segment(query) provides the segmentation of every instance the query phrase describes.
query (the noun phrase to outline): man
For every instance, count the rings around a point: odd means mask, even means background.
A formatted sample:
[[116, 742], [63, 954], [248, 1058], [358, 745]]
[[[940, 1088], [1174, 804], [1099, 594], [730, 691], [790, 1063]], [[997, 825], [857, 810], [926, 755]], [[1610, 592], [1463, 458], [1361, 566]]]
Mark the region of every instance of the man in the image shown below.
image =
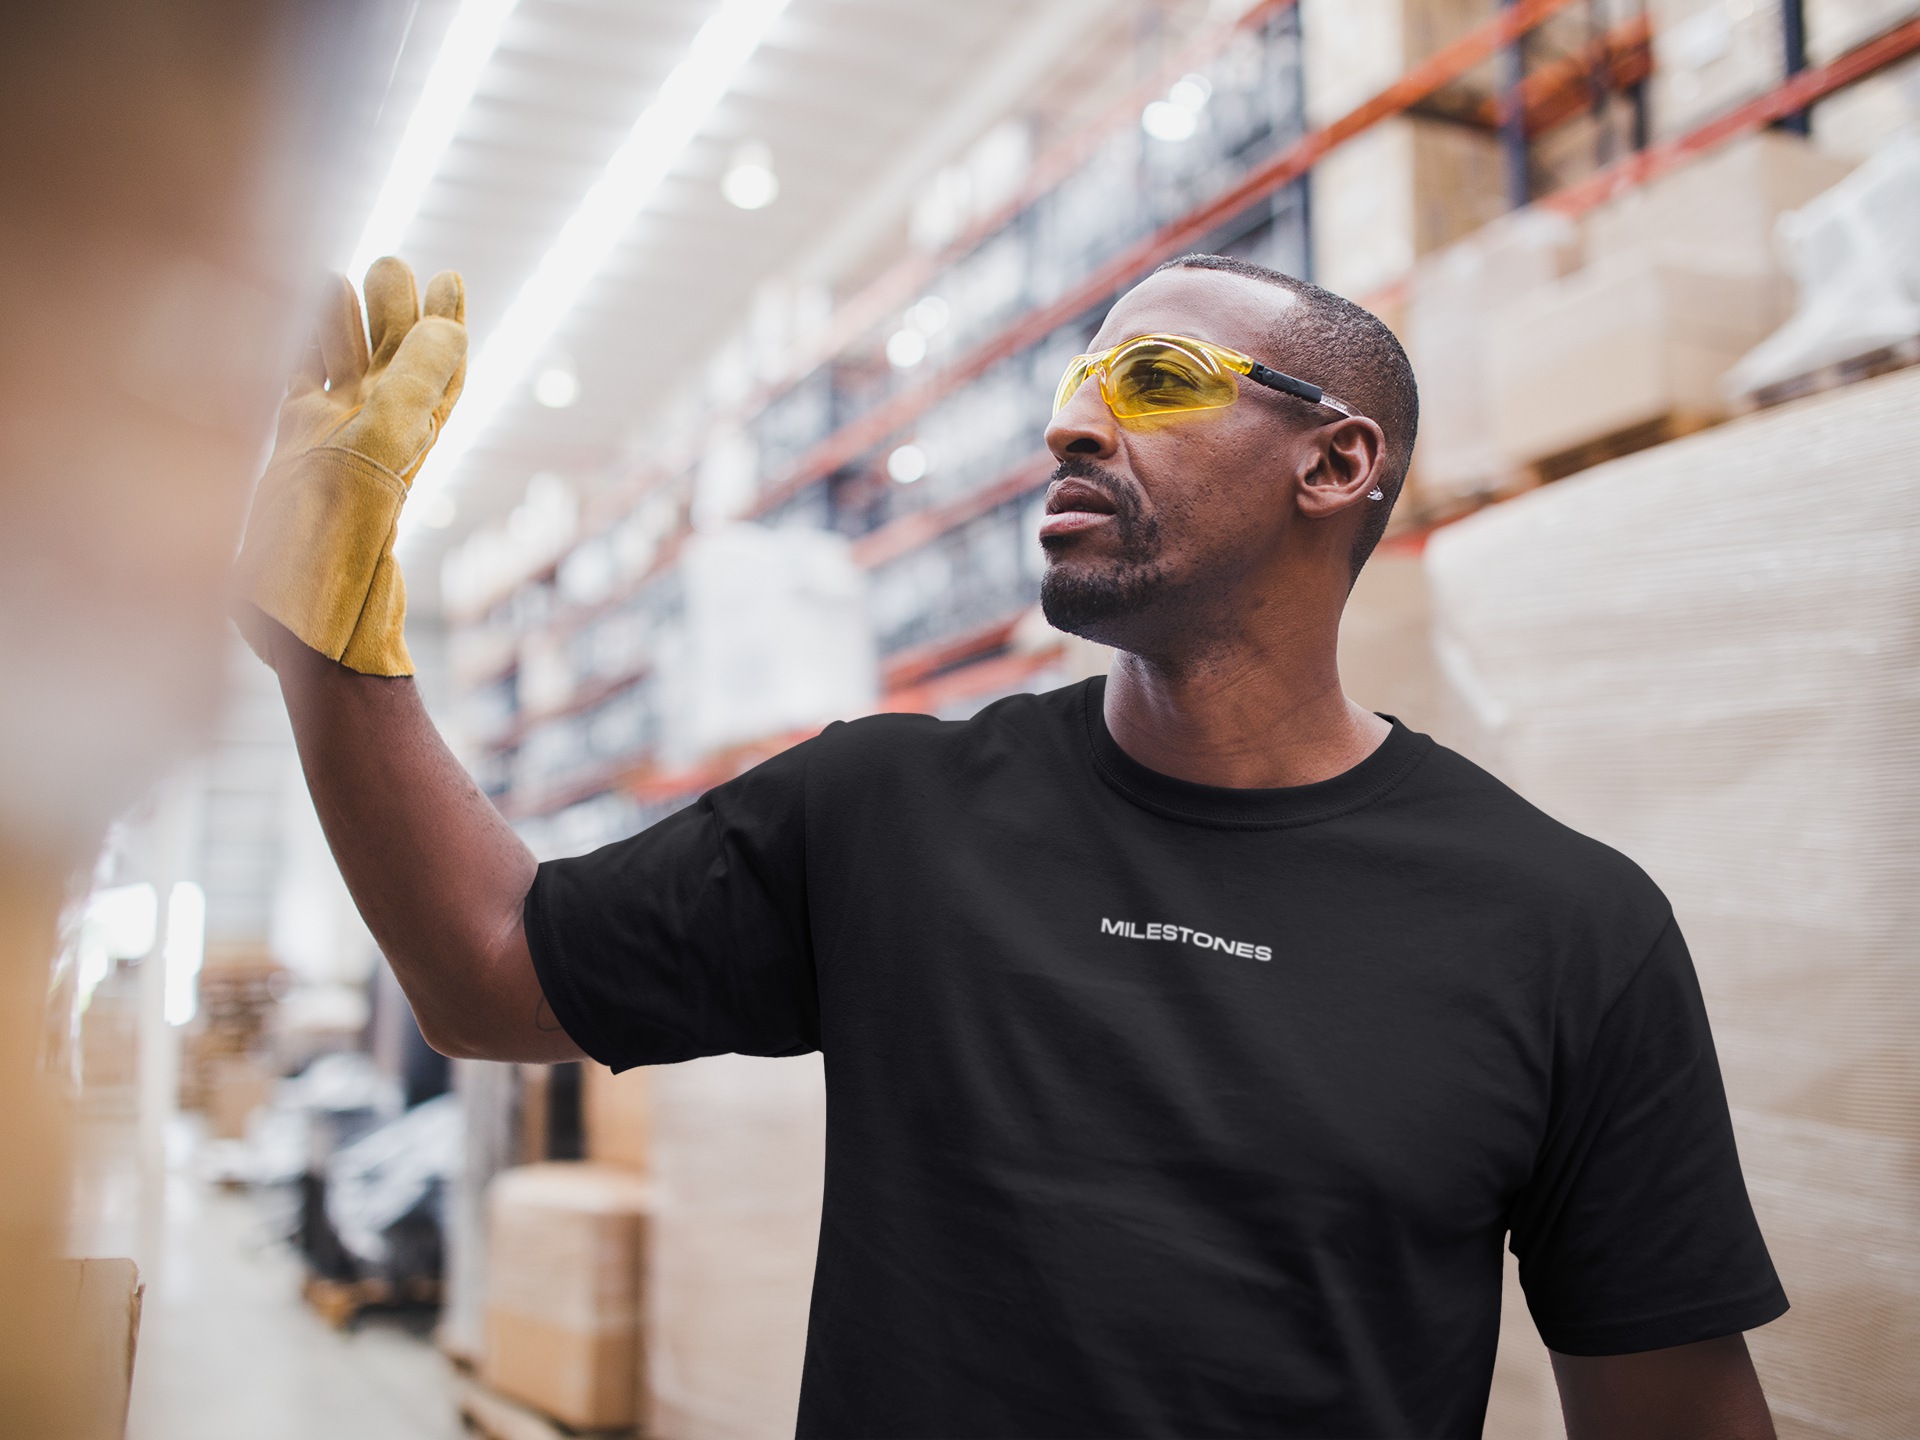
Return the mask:
[[[1000, 702], [964, 724], [888, 715], [831, 727], [628, 842], [539, 868], [444, 750], [407, 682], [356, 674], [257, 619], [252, 629], [279, 668], [315, 798], [347, 880], [436, 1045], [453, 1054], [635, 1065], [713, 1053], [824, 1054], [830, 1105], [825, 1202], [799, 1429], [811, 1436], [1477, 1435], [1488, 1396], [1507, 1236], [1555, 1366], [1572, 1437], [1772, 1435], [1741, 1334], [1786, 1308], [1745, 1194], [1700, 995], [1665, 899], [1628, 860], [1557, 825], [1458, 756], [1344, 698], [1334, 660], [1340, 609], [1403, 480], [1417, 425], [1414, 380], [1391, 332], [1359, 307], [1271, 271], [1216, 257], [1187, 257], [1125, 294], [1064, 381], [1046, 440], [1059, 461], [1043, 521], [1048, 618], [1120, 650], [1108, 680]], [[368, 280], [375, 341], [322, 346], [348, 408], [390, 354], [431, 409], [456, 387], [453, 349], [406, 335], [412, 286], [382, 264]], [[242, 574], [323, 652], [393, 658], [382, 637], [315, 627], [282, 514], [299, 455], [272, 471]], [[447, 329], [458, 306], [438, 280], [421, 327]], [[378, 602], [384, 554], [349, 567]], [[422, 421], [388, 449], [412, 457], [433, 433]], [[353, 621], [397, 624], [383, 600]]]

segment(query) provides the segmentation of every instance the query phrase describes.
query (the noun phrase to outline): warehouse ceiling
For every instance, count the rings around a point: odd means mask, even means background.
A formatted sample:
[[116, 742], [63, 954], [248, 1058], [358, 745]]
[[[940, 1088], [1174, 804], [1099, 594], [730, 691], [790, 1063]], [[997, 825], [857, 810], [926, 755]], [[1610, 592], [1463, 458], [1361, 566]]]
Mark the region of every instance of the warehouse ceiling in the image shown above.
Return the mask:
[[[1207, 8], [1180, 0], [983, 0], [793, 0], [733, 88], [529, 372], [560, 366], [578, 375], [578, 400], [567, 409], [543, 408], [525, 383], [457, 467], [451, 524], [409, 537], [416, 604], [431, 607], [439, 554], [476, 526], [499, 518], [542, 470], [590, 481], [608, 474], [650, 411], [680, 391], [743, 321], [760, 281], [775, 275], [846, 284], [899, 246], [905, 214], [920, 187], [995, 121], [1065, 75], [1083, 89], [1121, 40]], [[487, 335], [709, 14], [715, 0], [523, 0], [514, 11], [400, 249], [423, 277], [443, 267], [464, 272], [476, 347]], [[379, 118], [359, 206], [368, 210], [456, 8], [455, 0], [418, 0]], [[743, 146], [757, 143], [770, 152], [780, 194], [766, 209], [742, 210], [724, 199], [719, 181]]]

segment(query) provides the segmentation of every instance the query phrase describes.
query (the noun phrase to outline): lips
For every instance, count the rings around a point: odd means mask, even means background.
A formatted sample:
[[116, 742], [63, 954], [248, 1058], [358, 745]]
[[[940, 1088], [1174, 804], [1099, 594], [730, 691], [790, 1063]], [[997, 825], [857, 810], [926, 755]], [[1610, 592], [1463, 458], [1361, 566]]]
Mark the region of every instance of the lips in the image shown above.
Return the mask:
[[1064, 478], [1051, 485], [1045, 500], [1045, 517], [1038, 529], [1041, 540], [1077, 533], [1112, 522], [1118, 507], [1104, 490], [1082, 479]]

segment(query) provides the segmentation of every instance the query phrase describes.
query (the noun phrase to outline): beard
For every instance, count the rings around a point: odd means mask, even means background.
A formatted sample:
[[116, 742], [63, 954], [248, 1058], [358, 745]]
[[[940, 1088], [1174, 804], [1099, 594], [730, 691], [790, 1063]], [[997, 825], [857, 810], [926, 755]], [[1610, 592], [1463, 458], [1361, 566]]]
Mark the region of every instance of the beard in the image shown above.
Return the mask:
[[1053, 628], [1103, 643], [1114, 644], [1113, 627], [1146, 609], [1165, 588], [1158, 519], [1148, 514], [1136, 489], [1083, 457], [1070, 456], [1062, 461], [1050, 479], [1079, 478], [1097, 485], [1116, 505], [1113, 519], [1119, 552], [1085, 557], [1073, 555], [1070, 541], [1057, 558], [1051, 551], [1041, 587], [1043, 616]]

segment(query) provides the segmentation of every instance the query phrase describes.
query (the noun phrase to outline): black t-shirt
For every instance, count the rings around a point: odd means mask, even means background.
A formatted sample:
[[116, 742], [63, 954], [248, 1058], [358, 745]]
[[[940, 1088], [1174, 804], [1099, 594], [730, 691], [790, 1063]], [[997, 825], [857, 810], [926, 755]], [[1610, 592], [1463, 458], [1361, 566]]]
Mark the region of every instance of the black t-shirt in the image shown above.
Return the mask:
[[1665, 899], [1631, 861], [1553, 821], [1458, 755], [1397, 724], [1376, 753], [1331, 781], [1281, 791], [1216, 789], [1158, 775], [1128, 758], [1105, 730], [1100, 682], [1000, 702], [966, 723], [887, 715], [831, 727], [627, 842], [541, 868], [525, 909], [533, 955], [551, 1007], [583, 1050], [616, 1068], [721, 1053], [824, 1054], [829, 1106], [824, 1210], [799, 1417], [803, 1437], [1477, 1436], [1490, 1387], [1508, 1231], [1538, 1330], [1554, 1350], [1598, 1355], [1659, 1348], [1754, 1328], [1787, 1307], [1747, 1200], [1699, 987]]

